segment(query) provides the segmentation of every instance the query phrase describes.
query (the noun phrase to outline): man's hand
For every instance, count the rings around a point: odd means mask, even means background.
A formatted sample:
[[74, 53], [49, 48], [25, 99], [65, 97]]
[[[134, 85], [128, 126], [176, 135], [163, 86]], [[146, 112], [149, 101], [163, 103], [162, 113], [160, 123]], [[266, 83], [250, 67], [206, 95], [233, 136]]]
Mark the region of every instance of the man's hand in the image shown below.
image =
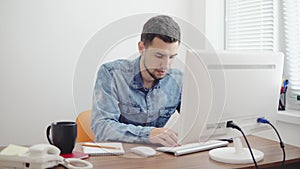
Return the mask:
[[150, 133], [149, 139], [151, 143], [157, 143], [161, 144], [165, 146], [178, 146], [177, 140], [178, 142], [178, 136], [177, 132], [174, 131], [170, 129], [166, 128], [155, 128], [151, 130]]

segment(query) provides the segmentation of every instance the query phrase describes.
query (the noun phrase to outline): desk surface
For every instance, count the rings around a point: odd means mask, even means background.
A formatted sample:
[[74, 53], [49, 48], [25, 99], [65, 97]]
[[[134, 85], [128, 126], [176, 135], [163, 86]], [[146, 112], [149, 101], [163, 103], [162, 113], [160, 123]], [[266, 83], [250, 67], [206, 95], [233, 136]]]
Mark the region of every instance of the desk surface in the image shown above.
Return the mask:
[[[93, 164], [95, 169], [101, 168], [102, 169], [109, 169], [113, 168], [124, 169], [135, 169], [139, 168], [156, 169], [163, 169], [170, 168], [175, 169], [179, 168], [190, 169], [195, 168], [199, 169], [202, 168], [208, 169], [245, 168], [249, 169], [254, 168], [254, 164], [240, 165], [236, 165], [226, 164], [214, 161], [209, 158], [207, 151], [176, 157], [170, 154], [163, 153], [159, 152], [157, 156], [152, 157], [148, 158], [142, 158], [129, 152], [129, 148], [139, 145], [135, 144], [123, 143], [126, 153], [122, 156], [103, 156], [91, 157], [86, 161], [90, 161]], [[281, 163], [282, 159], [282, 151], [280, 147], [278, 142], [273, 141], [258, 137], [252, 136], [247, 137], [252, 148], [260, 150], [264, 153], [265, 156], [262, 162], [258, 162], [259, 168], [280, 168]], [[285, 168], [300, 168], [300, 148], [289, 145], [286, 145], [285, 148], [286, 153], [286, 157]], [[233, 144], [228, 145], [233, 147]], [[55, 167], [58, 168], [64, 168], [62, 167]]]

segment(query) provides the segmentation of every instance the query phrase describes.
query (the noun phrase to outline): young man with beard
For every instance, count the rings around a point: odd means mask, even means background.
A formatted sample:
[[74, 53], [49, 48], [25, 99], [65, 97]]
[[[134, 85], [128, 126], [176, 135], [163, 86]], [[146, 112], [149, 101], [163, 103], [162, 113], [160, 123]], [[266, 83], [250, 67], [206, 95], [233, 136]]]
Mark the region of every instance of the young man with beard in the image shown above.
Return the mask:
[[138, 42], [138, 46], [140, 57], [133, 60], [118, 60], [101, 65], [95, 84], [93, 100], [91, 127], [95, 135], [95, 141], [117, 141], [139, 143], [147, 143], [160, 144], [166, 146], [177, 146], [177, 133], [170, 129], [164, 127], [172, 114], [180, 108], [182, 84], [182, 71], [170, 68], [177, 54], [180, 42], [180, 27], [171, 17], [164, 15], [160, 15], [151, 18], [144, 24], [141, 36], [141, 40]]

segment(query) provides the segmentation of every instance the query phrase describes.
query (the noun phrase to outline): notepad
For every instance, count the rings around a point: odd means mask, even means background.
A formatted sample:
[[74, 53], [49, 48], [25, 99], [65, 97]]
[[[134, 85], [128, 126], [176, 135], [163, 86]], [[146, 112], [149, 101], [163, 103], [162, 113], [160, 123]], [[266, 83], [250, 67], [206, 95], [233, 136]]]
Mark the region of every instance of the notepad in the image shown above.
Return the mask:
[[0, 152], [0, 155], [5, 155], [16, 156], [24, 154], [28, 151], [29, 148], [27, 147], [20, 146], [12, 144], [10, 144]]
[[96, 145], [106, 147], [115, 147], [116, 149], [107, 148], [103, 148], [93, 147], [81, 146], [83, 147], [83, 151], [85, 154], [89, 154], [91, 156], [96, 156], [113, 155], [121, 155], [125, 154], [125, 152], [122, 143], [116, 142], [97, 143], [89, 143], [91, 142], [85, 144], [87, 144]]

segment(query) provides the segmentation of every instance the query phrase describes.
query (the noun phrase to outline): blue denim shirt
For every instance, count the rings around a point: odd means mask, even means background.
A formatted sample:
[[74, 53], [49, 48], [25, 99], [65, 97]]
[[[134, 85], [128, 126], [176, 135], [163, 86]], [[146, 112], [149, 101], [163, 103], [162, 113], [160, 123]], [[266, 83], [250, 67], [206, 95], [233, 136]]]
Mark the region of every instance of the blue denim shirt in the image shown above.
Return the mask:
[[163, 127], [179, 105], [180, 105], [182, 85], [182, 72], [175, 69], [170, 69], [164, 78], [160, 80], [149, 89], [144, 87], [142, 81], [139, 64], [140, 57], [133, 60], [118, 60], [104, 64], [99, 69], [94, 89], [91, 127], [95, 134], [95, 141], [116, 141], [142, 143], [149, 143], [149, 132], [155, 127]]

